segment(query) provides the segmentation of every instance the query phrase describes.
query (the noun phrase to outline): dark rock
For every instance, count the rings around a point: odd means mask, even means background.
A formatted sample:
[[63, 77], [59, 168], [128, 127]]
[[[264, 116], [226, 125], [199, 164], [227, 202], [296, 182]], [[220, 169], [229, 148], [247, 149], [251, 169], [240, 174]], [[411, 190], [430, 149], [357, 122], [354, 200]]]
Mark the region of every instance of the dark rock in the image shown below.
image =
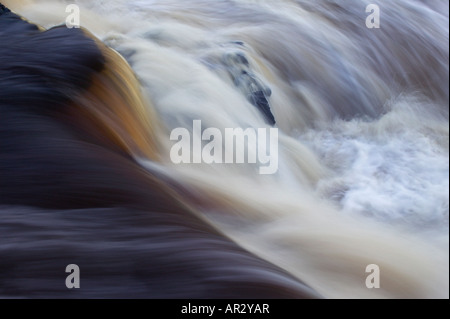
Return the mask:
[[272, 93], [270, 89], [263, 84], [257, 77], [256, 75], [251, 72], [249, 62], [244, 53], [239, 51], [240, 52], [229, 53], [224, 56], [224, 62], [235, 86], [239, 88], [246, 96], [249, 102], [258, 108], [264, 115], [267, 122], [271, 125], [275, 125], [276, 123], [275, 119], [271, 111], [268, 99]]

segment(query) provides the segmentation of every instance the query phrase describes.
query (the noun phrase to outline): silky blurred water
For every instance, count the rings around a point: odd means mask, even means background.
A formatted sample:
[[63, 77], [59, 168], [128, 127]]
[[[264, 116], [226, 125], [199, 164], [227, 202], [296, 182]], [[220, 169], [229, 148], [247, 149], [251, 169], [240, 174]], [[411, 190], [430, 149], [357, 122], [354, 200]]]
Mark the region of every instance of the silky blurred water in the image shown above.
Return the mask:
[[[219, 228], [244, 247], [290, 272], [327, 297], [335, 298], [448, 297], [449, 133], [448, 1], [377, 1], [381, 11], [380, 29], [366, 28], [366, 7], [371, 1], [311, 1], [295, 0], [273, 1], [218, 0], [88, 1], [74, 1], [81, 9], [81, 25], [124, 56], [138, 77], [144, 94], [151, 103], [147, 106], [161, 126], [157, 128], [159, 161], [135, 154], [142, 165], [172, 178], [184, 190], [183, 197]], [[226, 56], [245, 55], [252, 73], [271, 93], [268, 100], [279, 130], [279, 170], [275, 175], [259, 176], [257, 164], [172, 164], [169, 155], [173, 142], [169, 140], [170, 130], [179, 127], [192, 128], [192, 120], [201, 120], [204, 127], [228, 128], [269, 127], [264, 117], [235, 84]], [[65, 23], [65, 1], [3, 1], [15, 11], [46, 28]], [[367, 289], [365, 285], [365, 267], [369, 264], [380, 265], [382, 280], [380, 289]]]

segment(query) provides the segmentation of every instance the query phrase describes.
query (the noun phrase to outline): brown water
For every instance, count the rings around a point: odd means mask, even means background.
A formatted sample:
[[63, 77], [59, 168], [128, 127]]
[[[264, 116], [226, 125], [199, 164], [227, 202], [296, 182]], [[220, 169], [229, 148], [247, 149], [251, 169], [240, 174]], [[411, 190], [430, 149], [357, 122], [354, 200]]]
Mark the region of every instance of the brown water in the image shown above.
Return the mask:
[[[449, 128], [448, 1], [380, 1], [381, 17], [379, 29], [368, 29], [365, 24], [367, 1], [138, 1], [79, 1], [82, 26], [127, 59], [138, 80], [116, 54], [103, 48], [110, 69], [94, 77], [89, 90], [73, 99], [69, 117], [88, 134], [132, 157], [146, 170], [171, 184], [169, 192], [243, 247], [283, 269], [328, 298], [448, 298]], [[260, 175], [256, 164], [173, 164], [169, 156], [173, 141], [169, 140], [171, 130], [178, 127], [192, 128], [192, 120], [201, 120], [205, 128], [268, 127], [262, 114], [233, 83], [233, 66], [226, 63], [226, 56], [245, 55], [254, 74], [271, 92], [269, 102], [279, 130], [279, 169], [275, 175]], [[1, 1], [29, 20], [46, 28], [65, 23], [65, 1]], [[368, 264], [378, 264], [381, 274], [381, 288], [369, 290], [365, 284]]]

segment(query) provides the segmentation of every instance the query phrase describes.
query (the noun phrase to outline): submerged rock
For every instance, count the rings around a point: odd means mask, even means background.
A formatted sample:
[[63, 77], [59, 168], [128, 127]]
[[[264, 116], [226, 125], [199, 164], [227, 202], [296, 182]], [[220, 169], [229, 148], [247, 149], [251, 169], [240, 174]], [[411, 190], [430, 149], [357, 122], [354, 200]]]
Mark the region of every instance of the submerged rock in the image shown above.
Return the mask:
[[255, 74], [251, 72], [250, 65], [248, 60], [243, 52], [237, 52], [235, 53], [229, 53], [224, 56], [223, 61], [226, 66], [235, 86], [240, 89], [247, 98], [247, 100], [259, 109], [264, 115], [266, 120], [270, 125], [274, 125], [276, 122], [271, 110], [268, 99], [271, 95], [271, 90], [261, 82]]

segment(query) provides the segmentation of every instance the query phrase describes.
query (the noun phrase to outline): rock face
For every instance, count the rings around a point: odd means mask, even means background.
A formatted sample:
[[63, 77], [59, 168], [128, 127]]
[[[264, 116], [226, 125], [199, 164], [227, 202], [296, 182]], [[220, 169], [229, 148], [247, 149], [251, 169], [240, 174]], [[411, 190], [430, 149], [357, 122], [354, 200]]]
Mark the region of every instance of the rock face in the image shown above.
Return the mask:
[[[123, 124], [121, 114], [126, 114], [131, 128], [140, 127], [132, 115], [136, 111], [132, 101], [123, 93], [125, 82], [111, 80], [113, 76], [119, 79], [130, 71], [122, 59], [107, 56], [108, 50], [82, 30], [59, 27], [42, 32], [1, 5], [0, 28], [1, 47], [0, 82], [0, 230], [2, 238], [0, 245], [0, 296], [15, 297], [40, 297], [199, 298], [315, 298], [319, 296], [307, 286], [286, 272], [246, 251], [202, 219], [192, 208], [188, 207], [163, 179], [139, 166], [134, 160], [126, 146], [132, 135], [125, 129], [117, 131]], [[65, 268], [68, 264], [78, 264], [81, 272], [81, 289], [67, 289]], [[112, 96], [114, 100], [129, 101], [116, 105], [101, 105], [103, 96]], [[125, 113], [117, 105], [128, 108]]]
[[10, 10], [5, 7], [5, 6], [0, 3], [0, 15], [4, 14], [8, 12], [10, 12]]
[[229, 53], [224, 56], [224, 63], [236, 87], [238, 87], [247, 98], [249, 102], [258, 108], [264, 116], [267, 122], [271, 125], [275, 125], [276, 121], [271, 111], [268, 99], [271, 94], [271, 90], [267, 87], [258, 79], [256, 75], [251, 72], [248, 60], [243, 52], [239, 52], [235, 53]]

